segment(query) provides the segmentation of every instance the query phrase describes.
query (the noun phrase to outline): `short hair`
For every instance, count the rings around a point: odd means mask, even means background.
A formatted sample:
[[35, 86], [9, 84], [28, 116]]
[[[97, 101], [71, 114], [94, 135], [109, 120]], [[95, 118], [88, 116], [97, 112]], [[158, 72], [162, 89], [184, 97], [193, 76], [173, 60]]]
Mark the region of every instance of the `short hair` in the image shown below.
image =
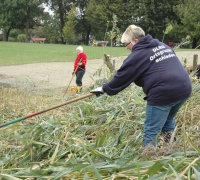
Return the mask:
[[83, 47], [81, 46], [79, 46], [75, 49], [80, 51], [83, 52]]
[[132, 42], [136, 39], [140, 39], [145, 36], [145, 32], [144, 31], [141, 27], [134, 25], [129, 25], [128, 27], [123, 34], [121, 38], [121, 42], [124, 43]]

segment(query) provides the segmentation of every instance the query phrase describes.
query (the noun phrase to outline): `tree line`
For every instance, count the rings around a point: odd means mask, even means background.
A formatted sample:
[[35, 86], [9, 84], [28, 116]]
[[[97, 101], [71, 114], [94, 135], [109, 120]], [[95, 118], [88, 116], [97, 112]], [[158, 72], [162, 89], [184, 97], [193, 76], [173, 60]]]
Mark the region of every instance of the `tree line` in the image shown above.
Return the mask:
[[[150, 34], [154, 37], [162, 41], [173, 40], [179, 42], [183, 42], [182, 46], [190, 41], [192, 48], [196, 48], [199, 44], [200, 34], [200, 13], [199, 9], [200, 5], [200, 1], [192, 0], [113, 0], [45, 0], [0, 0], [0, 29], [2, 33], [0, 38], [4, 41], [21, 41], [30, 42], [31, 37], [45, 37], [46, 39], [45, 43], [76, 44], [83, 44], [90, 45], [92, 39], [109, 41], [112, 44], [119, 40], [120, 35], [124, 32], [128, 25], [133, 24], [141, 26], [144, 30], [146, 34]], [[48, 7], [51, 13], [45, 10]]]

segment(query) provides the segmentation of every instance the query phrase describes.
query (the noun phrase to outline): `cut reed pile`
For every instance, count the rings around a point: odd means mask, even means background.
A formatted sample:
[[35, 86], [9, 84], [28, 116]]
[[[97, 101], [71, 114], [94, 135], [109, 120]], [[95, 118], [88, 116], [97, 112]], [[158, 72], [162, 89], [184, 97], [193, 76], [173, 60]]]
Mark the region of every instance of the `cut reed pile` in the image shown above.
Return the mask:
[[[143, 124], [145, 116], [145, 102], [143, 100], [144, 95], [140, 88], [132, 85], [122, 92], [115, 96], [111, 97], [103, 95], [98, 98], [94, 96], [40, 115], [0, 129], [0, 163], [1, 167], [0, 174], [1, 179], [69, 179], [112, 180], [125, 179], [129, 180], [144, 179], [152, 180], [159, 179], [200, 179], [200, 131], [199, 127], [200, 111], [199, 105], [200, 97], [200, 83], [193, 82], [193, 94], [186, 104], [180, 110], [176, 118], [177, 121], [176, 134], [177, 141], [173, 144], [161, 144], [160, 148], [148, 147], [145, 151], [141, 148], [141, 144], [143, 132]], [[46, 94], [38, 94], [16, 88], [6, 87], [0, 87], [0, 94], [1, 103], [0, 108], [0, 124], [26, 115], [61, 103], [62, 99], [62, 95], [56, 92]], [[67, 97], [73, 99], [74, 96]]]

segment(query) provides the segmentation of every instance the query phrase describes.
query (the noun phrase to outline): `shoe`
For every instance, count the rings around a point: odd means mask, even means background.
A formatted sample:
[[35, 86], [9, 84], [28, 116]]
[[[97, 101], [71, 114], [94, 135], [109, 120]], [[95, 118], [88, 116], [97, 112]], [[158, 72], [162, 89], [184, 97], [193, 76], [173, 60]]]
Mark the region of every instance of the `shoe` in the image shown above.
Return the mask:
[[76, 94], [80, 94], [82, 91], [82, 86], [77, 86], [76, 89]]
[[[166, 143], [169, 143], [171, 139], [173, 131], [163, 131], [162, 134], [163, 138]], [[173, 142], [177, 141], [176, 140], [176, 137], [175, 136]]]

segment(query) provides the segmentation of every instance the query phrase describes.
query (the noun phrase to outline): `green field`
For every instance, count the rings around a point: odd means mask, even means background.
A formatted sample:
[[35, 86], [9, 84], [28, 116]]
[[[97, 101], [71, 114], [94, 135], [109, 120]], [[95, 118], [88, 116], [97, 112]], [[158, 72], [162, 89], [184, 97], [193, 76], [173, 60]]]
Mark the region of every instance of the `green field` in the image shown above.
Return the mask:
[[[15, 65], [31, 63], [46, 62], [56, 62], [73, 61], [76, 57], [76, 49], [78, 45], [72, 45], [50, 44], [28, 43], [10, 42], [0, 42], [0, 66], [9, 65]], [[96, 46], [87, 46], [83, 45], [84, 51], [87, 55], [89, 60], [97, 59], [101, 59], [105, 53], [110, 55], [112, 57], [126, 56], [131, 52], [128, 50], [124, 47], [113, 47], [107, 46], [103, 47], [99, 46], [95, 47]], [[187, 49], [175, 49], [176, 52], [185, 51], [190, 52], [195, 50]]]
[[[14, 65], [30, 63], [47, 62], [54, 62], [73, 61], [76, 57], [76, 49], [79, 45], [70, 45], [50, 44], [28, 43], [5, 42], [4, 42], [0, 42], [0, 66], [7, 65]], [[84, 51], [87, 55], [88, 56], [88, 60], [97, 59], [101, 59], [105, 53], [115, 57], [121, 56], [125, 56], [130, 52], [124, 47], [104, 47], [84, 46], [83, 44]]]

